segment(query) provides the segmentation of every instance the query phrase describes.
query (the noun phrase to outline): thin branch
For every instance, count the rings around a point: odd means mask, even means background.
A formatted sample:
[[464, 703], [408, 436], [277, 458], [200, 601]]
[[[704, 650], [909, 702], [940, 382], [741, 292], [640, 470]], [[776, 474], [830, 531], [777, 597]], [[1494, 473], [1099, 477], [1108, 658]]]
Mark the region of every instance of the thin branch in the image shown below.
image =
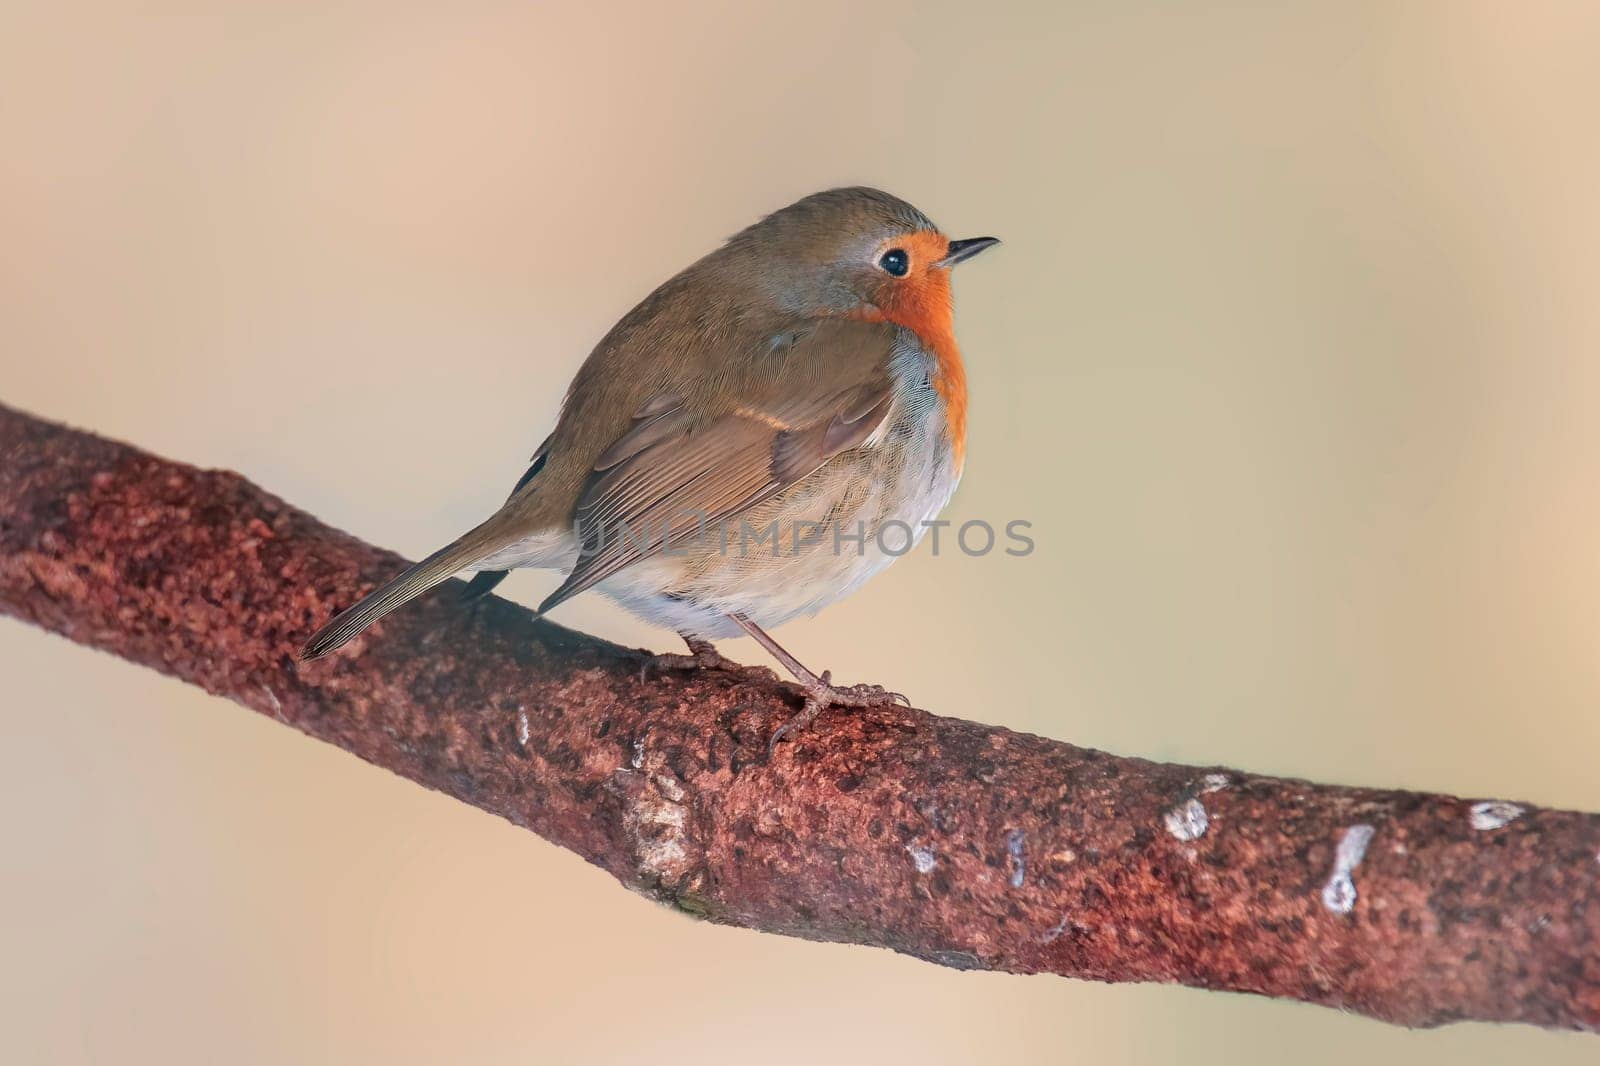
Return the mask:
[[713, 921], [795, 936], [884, 946], [947, 966], [1056, 974], [1109, 981], [1165, 981], [1303, 1000], [1419, 1027], [1468, 1018], [1574, 1028], [1600, 1027], [1600, 816], [1434, 795], [1322, 786], [1232, 771], [1150, 763], [900, 707], [828, 715], [768, 760], [766, 738], [799, 705], [797, 690], [756, 675], [640, 678], [641, 654], [539, 622], [503, 599], [460, 608], [450, 587], [398, 613], [331, 661], [299, 665], [294, 649], [318, 624], [401, 567], [403, 560], [330, 528], [229, 472], [196, 470], [0, 407], [0, 611], [226, 696], [409, 778], [515, 822], [601, 866], [631, 888]]

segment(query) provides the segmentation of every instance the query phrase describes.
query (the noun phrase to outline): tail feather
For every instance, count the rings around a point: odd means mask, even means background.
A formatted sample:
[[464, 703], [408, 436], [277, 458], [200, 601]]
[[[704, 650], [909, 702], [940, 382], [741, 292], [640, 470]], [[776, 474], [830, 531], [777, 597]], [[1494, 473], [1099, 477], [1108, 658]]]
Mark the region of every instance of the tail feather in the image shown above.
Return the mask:
[[462, 569], [498, 550], [506, 538], [496, 534], [496, 520], [492, 519], [410, 567], [328, 622], [309, 639], [301, 651], [301, 660], [312, 660], [333, 652], [387, 614], [448, 579]]

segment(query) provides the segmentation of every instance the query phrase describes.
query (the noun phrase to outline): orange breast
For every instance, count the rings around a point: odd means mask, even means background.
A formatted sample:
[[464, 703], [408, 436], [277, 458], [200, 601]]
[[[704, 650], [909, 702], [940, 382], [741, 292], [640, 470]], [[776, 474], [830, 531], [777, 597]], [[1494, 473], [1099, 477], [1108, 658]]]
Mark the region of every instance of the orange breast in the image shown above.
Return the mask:
[[948, 239], [936, 233], [919, 233], [907, 239], [905, 243], [913, 264], [911, 272], [892, 286], [892, 296], [881, 305], [883, 318], [913, 330], [935, 359], [936, 369], [932, 383], [944, 403], [956, 472], [960, 472], [964, 459], [967, 404], [967, 386], [965, 369], [953, 329], [953, 306], [949, 270], [928, 266], [948, 253]]

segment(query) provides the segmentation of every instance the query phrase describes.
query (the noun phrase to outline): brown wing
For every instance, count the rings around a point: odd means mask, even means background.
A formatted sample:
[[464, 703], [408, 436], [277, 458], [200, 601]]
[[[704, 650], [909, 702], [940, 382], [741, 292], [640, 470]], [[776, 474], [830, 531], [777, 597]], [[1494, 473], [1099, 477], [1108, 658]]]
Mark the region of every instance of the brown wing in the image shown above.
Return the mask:
[[864, 442], [885, 420], [892, 400], [892, 377], [879, 365], [846, 387], [829, 390], [819, 386], [810, 394], [746, 405], [705, 421], [697, 420], [674, 395], [657, 396], [640, 409], [632, 429], [601, 455], [577, 505], [574, 518], [582, 547], [578, 563], [563, 585], [538, 607], [544, 612], [624, 568], [658, 553], [669, 543], [684, 544], [697, 533], [737, 515], [812, 473], [831, 457]]

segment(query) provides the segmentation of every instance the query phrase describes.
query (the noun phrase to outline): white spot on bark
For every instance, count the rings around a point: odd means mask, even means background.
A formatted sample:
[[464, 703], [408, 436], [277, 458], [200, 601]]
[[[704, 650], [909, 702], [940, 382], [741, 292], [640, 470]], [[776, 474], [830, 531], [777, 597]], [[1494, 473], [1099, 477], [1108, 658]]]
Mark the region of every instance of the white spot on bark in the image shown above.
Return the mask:
[[1341, 914], [1350, 913], [1357, 899], [1357, 891], [1350, 875], [1342, 873], [1334, 875], [1324, 887], [1322, 893], [1323, 904], [1331, 911]]
[[1007, 840], [1007, 848], [1011, 866], [1010, 883], [1013, 888], [1020, 888], [1024, 884], [1026, 872], [1026, 866], [1024, 854], [1025, 838], [1024, 832], [1019, 829], [1014, 829], [1009, 832]]
[[630, 782], [625, 787], [629, 800], [624, 816], [624, 824], [634, 843], [640, 871], [646, 878], [668, 884], [695, 888], [700, 880], [692, 853], [695, 849], [690, 835], [685, 788], [658, 754], [647, 758], [642, 739], [634, 743], [634, 768], [643, 772], [637, 774], [624, 770], [618, 772], [621, 779]]
[[918, 873], [923, 874], [930, 873], [935, 867], [935, 853], [932, 848], [921, 845], [908, 845], [906, 849], [912, 858], [915, 867]]
[[1193, 841], [1204, 835], [1209, 827], [1209, 816], [1204, 806], [1198, 798], [1190, 798], [1165, 813], [1163, 820], [1167, 830], [1174, 838], [1183, 841]]
[[1484, 801], [1473, 804], [1469, 811], [1469, 821], [1473, 829], [1480, 831], [1490, 831], [1502, 828], [1518, 818], [1525, 812], [1520, 805], [1504, 801]]
[[1350, 913], [1357, 901], [1358, 895], [1353, 879], [1353, 872], [1360, 864], [1375, 833], [1374, 826], [1359, 823], [1346, 829], [1337, 847], [1333, 871], [1321, 894], [1322, 902], [1330, 911], [1340, 914]]
[[685, 813], [682, 807], [674, 803], [647, 802], [635, 805], [632, 821], [638, 846], [638, 859], [644, 871], [669, 882], [676, 881], [687, 871], [687, 851], [685, 847]]
[[1069, 917], [1063, 916], [1061, 920], [1040, 936], [1036, 938], [1037, 942], [1043, 944], [1050, 944], [1060, 937], [1065, 931], [1069, 923]]
[[517, 738], [520, 746], [525, 748], [531, 736], [531, 723], [525, 710], [519, 708], [517, 726]]
[[1201, 793], [1207, 794], [1222, 790], [1231, 784], [1231, 780], [1226, 774], [1218, 773], [1206, 774], [1202, 781]]

